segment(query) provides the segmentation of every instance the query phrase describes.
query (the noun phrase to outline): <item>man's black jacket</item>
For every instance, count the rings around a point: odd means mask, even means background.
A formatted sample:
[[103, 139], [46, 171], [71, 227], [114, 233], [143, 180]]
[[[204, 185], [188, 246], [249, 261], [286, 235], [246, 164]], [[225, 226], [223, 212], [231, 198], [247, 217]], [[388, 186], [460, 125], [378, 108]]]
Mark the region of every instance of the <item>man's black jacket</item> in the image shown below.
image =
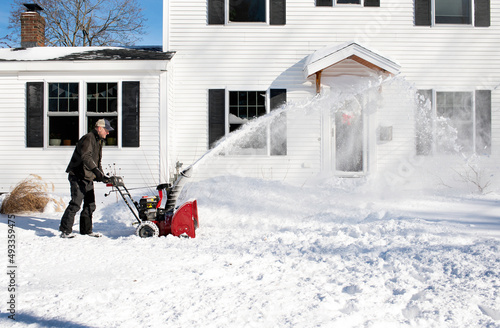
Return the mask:
[[82, 137], [77, 143], [71, 159], [66, 171], [67, 173], [72, 174], [81, 179], [91, 181], [95, 180], [96, 175], [91, 171], [97, 168], [102, 172], [101, 162], [102, 154], [103, 141], [99, 136], [95, 129]]

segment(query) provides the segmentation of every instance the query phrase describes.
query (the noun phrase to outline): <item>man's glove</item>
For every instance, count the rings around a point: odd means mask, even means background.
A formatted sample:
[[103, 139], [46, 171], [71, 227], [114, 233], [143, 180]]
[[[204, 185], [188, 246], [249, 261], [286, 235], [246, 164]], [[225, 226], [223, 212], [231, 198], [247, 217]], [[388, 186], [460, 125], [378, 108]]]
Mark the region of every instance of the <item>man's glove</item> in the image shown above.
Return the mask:
[[91, 171], [95, 174], [95, 178], [94, 180], [98, 182], [102, 182], [104, 177], [104, 176], [100, 169], [96, 167]]
[[102, 182], [105, 183], [109, 183], [111, 179], [109, 176], [105, 175], [104, 175], [102, 179]]

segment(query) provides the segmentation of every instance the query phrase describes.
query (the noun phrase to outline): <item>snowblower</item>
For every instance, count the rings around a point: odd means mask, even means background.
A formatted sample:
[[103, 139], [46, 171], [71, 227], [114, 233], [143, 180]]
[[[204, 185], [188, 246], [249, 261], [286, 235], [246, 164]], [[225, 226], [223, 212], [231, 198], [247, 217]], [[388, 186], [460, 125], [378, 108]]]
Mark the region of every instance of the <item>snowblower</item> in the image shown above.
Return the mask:
[[134, 200], [125, 185], [122, 177], [118, 176], [111, 176], [107, 182], [107, 186], [114, 189], [104, 196], [108, 196], [113, 190], [118, 192], [136, 219], [138, 226], [136, 230], [136, 235], [142, 238], [161, 236], [165, 236], [169, 234], [180, 237], [186, 237], [195, 238], [195, 231], [198, 227], [198, 222], [197, 201], [195, 200], [186, 202], [180, 206], [176, 207], [176, 201], [184, 183], [184, 179], [187, 170], [184, 170], [178, 177], [173, 184], [165, 183], [157, 186], [158, 196], [143, 196], [138, 202]]

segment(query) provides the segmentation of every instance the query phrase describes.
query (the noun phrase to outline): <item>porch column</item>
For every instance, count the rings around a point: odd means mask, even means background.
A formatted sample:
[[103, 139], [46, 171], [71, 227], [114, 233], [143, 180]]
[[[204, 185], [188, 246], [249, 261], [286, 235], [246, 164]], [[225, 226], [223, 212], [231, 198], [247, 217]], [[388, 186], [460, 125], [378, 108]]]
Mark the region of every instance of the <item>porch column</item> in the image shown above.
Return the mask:
[[321, 91], [321, 76], [322, 72], [321, 70], [317, 72], [316, 73], [316, 94], [319, 94]]

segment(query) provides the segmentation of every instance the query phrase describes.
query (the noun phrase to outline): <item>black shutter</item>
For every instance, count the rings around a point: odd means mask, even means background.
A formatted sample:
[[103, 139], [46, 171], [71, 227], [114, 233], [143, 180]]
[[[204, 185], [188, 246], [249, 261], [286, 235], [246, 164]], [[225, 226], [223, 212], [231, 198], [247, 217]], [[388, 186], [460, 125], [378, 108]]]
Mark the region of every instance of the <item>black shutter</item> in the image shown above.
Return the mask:
[[208, 121], [209, 129], [209, 148], [212, 148], [215, 144], [215, 142], [225, 135], [225, 89], [210, 89], [208, 94], [209, 114]]
[[43, 147], [43, 114], [44, 92], [44, 82], [27, 82], [26, 85], [26, 147]]
[[491, 90], [476, 90], [475, 95], [475, 112], [476, 124], [475, 128], [476, 132], [476, 153], [479, 155], [489, 155], [491, 152]]
[[[282, 112], [278, 117], [274, 119], [270, 127], [270, 134], [271, 132], [270, 141], [271, 148], [270, 155], [287, 155], [287, 127], [286, 122], [287, 120], [286, 113]], [[270, 103], [271, 111], [281, 107], [284, 104], [286, 104], [287, 98], [286, 89], [270, 89]]]
[[207, 1], [208, 7], [208, 24], [211, 25], [218, 25], [223, 24], [225, 23], [224, 14], [224, 0], [209, 0]]
[[316, 0], [316, 6], [332, 6], [333, 4], [333, 0]]
[[364, 6], [367, 7], [380, 7], [380, 0], [365, 0], [364, 2]]
[[270, 25], [285, 25], [286, 23], [286, 0], [271, 0], [270, 3]]
[[489, 27], [490, 25], [490, 0], [475, 0], [475, 26], [480, 27]]
[[122, 147], [140, 147], [140, 82], [132, 81], [122, 82]]
[[433, 137], [432, 128], [432, 122], [433, 118], [432, 111], [432, 90], [418, 90], [418, 107], [415, 112], [416, 132], [416, 138], [415, 142], [417, 155], [430, 155], [432, 152]]
[[415, 0], [415, 25], [418, 26], [431, 26], [431, 0]]

